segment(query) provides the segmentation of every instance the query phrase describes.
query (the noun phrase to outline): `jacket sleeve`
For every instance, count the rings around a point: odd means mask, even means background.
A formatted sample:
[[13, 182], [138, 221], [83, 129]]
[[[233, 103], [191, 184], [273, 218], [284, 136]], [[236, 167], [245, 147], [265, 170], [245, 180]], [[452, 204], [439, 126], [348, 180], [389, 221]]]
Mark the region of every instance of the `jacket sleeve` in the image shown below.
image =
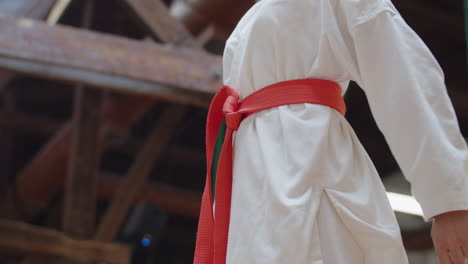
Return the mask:
[[468, 152], [466, 143], [460, 132], [457, 119], [445, 87], [443, 72], [428, 48], [419, 37], [406, 23], [390, 3], [388, 8], [381, 8], [374, 14], [367, 16], [348, 29], [352, 40], [353, 55], [355, 59], [351, 76], [364, 90], [368, 99], [373, 115], [376, 120], [405, 176], [412, 183], [412, 193], [421, 205], [426, 221], [443, 212], [458, 210], [468, 210]]

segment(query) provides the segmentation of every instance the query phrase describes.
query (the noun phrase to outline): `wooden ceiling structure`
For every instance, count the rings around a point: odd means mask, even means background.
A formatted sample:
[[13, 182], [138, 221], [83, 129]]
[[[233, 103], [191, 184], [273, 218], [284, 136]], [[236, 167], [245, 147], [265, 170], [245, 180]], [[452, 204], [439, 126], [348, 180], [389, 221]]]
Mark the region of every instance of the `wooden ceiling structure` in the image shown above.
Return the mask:
[[[203, 141], [204, 116], [211, 97], [222, 84], [221, 54], [223, 42], [229, 35], [242, 15], [254, 4], [255, 0], [176, 0], [172, 1], [150, 0], [11, 0], [0, 6], [0, 90], [2, 101], [0, 112], [0, 141], [3, 147], [0, 157], [0, 171], [7, 172], [0, 179], [0, 192], [3, 196], [0, 224], [0, 251], [26, 256], [21, 263], [51, 263], [51, 257], [59, 257], [59, 263], [87, 263], [99, 261], [107, 263], [130, 263], [130, 248], [115, 241], [131, 207], [139, 201], [150, 201], [174, 215], [173, 224], [166, 228], [167, 242], [183, 248], [185, 257], [175, 256], [179, 250], [173, 248], [161, 253], [160, 263], [187, 263], [192, 256], [194, 232], [205, 171]], [[463, 1], [424, 0], [394, 0], [395, 4], [404, 17], [430, 47], [445, 71], [447, 86], [455, 107], [463, 134], [468, 135], [468, 90], [463, 9]], [[349, 108], [347, 116], [382, 176], [398, 168], [372, 118], [362, 91], [353, 83], [346, 97]], [[428, 248], [426, 231], [406, 238], [409, 248]], [[46, 214], [48, 221], [40, 226], [30, 224], [37, 213]], [[105, 211], [97, 208], [98, 200], [110, 201]], [[33, 142], [33, 148], [22, 142]]]

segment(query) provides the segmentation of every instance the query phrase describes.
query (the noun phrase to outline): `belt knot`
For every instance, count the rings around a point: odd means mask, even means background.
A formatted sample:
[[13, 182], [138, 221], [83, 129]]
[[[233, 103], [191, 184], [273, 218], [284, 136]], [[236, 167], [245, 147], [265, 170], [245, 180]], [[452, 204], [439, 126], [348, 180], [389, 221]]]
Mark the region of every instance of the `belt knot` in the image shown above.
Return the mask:
[[227, 97], [223, 106], [223, 112], [225, 115], [226, 123], [227, 127], [233, 130], [237, 130], [239, 127], [242, 118], [242, 114], [238, 112], [237, 113], [239, 106], [239, 92], [235, 89], [231, 87], [227, 86], [226, 85]]

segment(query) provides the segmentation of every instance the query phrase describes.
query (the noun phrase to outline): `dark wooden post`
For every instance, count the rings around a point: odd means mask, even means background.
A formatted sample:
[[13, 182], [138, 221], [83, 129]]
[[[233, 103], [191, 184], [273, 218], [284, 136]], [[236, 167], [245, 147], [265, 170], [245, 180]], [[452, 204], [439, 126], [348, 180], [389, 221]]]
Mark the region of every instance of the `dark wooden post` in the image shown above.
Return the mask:
[[[16, 216], [13, 199], [13, 194], [11, 188], [12, 181], [10, 175], [11, 171], [12, 153], [14, 149], [14, 144], [15, 134], [12, 128], [0, 128], [0, 147], [1, 145], [0, 154], [0, 217], [15, 218]], [[15, 111], [15, 97], [12, 90], [2, 86], [3, 101], [3, 109], [6, 114], [4, 117], [6, 121], [11, 120], [11, 116], [9, 115]]]
[[167, 146], [175, 128], [178, 123], [182, 118], [185, 112], [185, 107], [174, 105], [167, 108], [158, 121], [130, 169], [126, 180], [122, 182], [114, 198], [110, 207], [103, 218], [96, 235], [96, 239], [100, 241], [112, 241], [118, 232], [133, 202], [137, 197], [150, 173], [156, 160], [160, 157]]
[[14, 256], [19, 256], [23, 255], [32, 256], [49, 256], [49, 259], [31, 257], [27, 263], [41, 263], [52, 264], [56, 263], [56, 256], [61, 256], [76, 260], [82, 263], [128, 264], [130, 256], [130, 248], [124, 245], [112, 243], [104, 243], [91, 240], [71, 238], [56, 230], [35, 226], [25, 223], [0, 219], [0, 246], [2, 253]]
[[98, 176], [98, 136], [100, 117], [101, 90], [82, 87], [76, 87], [75, 106], [71, 153], [71, 158], [65, 186], [64, 209], [63, 228], [66, 233], [74, 236], [86, 238], [91, 237], [94, 232], [96, 213], [96, 204]]

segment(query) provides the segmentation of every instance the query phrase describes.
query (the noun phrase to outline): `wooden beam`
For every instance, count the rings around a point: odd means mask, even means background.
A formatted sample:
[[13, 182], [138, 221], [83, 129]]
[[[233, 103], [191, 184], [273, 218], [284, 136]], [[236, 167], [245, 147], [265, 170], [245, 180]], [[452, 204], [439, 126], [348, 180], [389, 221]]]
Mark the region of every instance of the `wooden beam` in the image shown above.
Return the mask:
[[[190, 148], [185, 146], [174, 144], [168, 150], [166, 155], [162, 159], [167, 162], [171, 162], [183, 167], [197, 169], [205, 171], [206, 161], [205, 154], [203, 149]], [[129, 137], [123, 144], [119, 145], [112, 145], [108, 148], [117, 152], [125, 153], [131, 155], [135, 155], [144, 143], [143, 138], [133, 137]]]
[[[133, 100], [126, 100], [125, 97], [118, 96], [119, 99], [109, 102], [104, 98], [103, 114], [102, 114], [101, 119], [106, 130], [128, 131], [131, 125], [138, 120], [141, 115], [146, 112], [149, 107], [155, 103], [153, 99], [145, 101], [145, 98], [136, 98]], [[0, 109], [0, 128], [5, 128], [25, 132], [49, 136], [57, 132], [67, 121], [63, 121], [51, 118], [46, 116], [17, 111], [12, 112], [3, 110]], [[128, 110], [128, 112], [124, 113], [115, 109], [118, 104], [120, 109]]]
[[52, 135], [62, 126], [63, 122], [49, 118], [44, 116], [34, 115], [28, 113], [15, 111], [15, 112], [4, 111], [0, 111], [0, 128], [5, 128], [17, 131], [21, 131], [29, 133], [39, 134], [44, 135]]
[[[10, 128], [2, 127], [0, 130], [0, 144], [2, 147], [0, 151], [0, 217], [9, 218], [14, 218], [15, 216], [14, 204], [12, 197], [13, 197], [12, 186], [13, 181], [12, 174], [12, 153], [15, 145], [15, 131]], [[6, 89], [2, 92], [3, 98], [3, 110], [6, 114], [5, 119], [10, 120], [11, 118], [10, 113], [14, 112], [16, 107], [15, 93], [10, 89]]]
[[21, 264], [57, 264], [57, 259], [60, 259], [57, 257], [52, 257], [48, 256], [40, 255], [33, 254], [35, 255], [30, 255], [24, 258]]
[[[126, 0], [127, 2], [147, 25], [148, 25], [154, 34], [158, 36], [164, 43], [176, 46], [182, 46], [196, 48], [201, 48], [207, 40], [205, 35], [203, 39], [193, 39], [190, 33], [186, 29], [184, 25], [171, 16], [168, 9], [162, 1], [158, 0]], [[140, 96], [130, 97], [117, 94], [112, 97], [112, 100], [105, 100], [105, 103], [115, 104], [115, 101], [119, 101], [119, 108], [124, 107], [129, 108], [128, 112], [132, 113], [131, 118], [114, 115], [112, 119], [112, 113], [104, 113], [106, 120], [109, 116], [111, 123], [114, 127], [109, 130], [116, 130], [125, 131], [137, 120], [156, 102], [150, 98]], [[147, 39], [149, 43], [154, 43], [151, 39]], [[112, 95], [105, 98], [109, 99]], [[107, 107], [108, 110], [113, 107]], [[210, 33], [210, 31], [204, 33]]]
[[41, 208], [49, 202], [63, 185], [68, 165], [69, 147], [71, 142], [72, 130], [71, 122], [66, 122], [61, 128], [38, 153], [31, 162], [20, 171], [16, 178], [16, 193], [19, 200], [25, 207], [26, 211], [30, 211], [29, 208], [34, 211], [36, 207]]
[[[55, 0], [10, 0], [8, 1], [4, 0], [0, 2], [0, 13], [6, 13], [12, 16], [19, 17], [25, 17], [33, 19], [38, 19], [40, 20], [44, 18], [53, 4], [54, 4]], [[9, 71], [0, 70], [0, 91], [4, 89], [5, 85], [14, 77], [14, 73]]]
[[[152, 202], [162, 209], [168, 212], [188, 216], [198, 217], [200, 208], [201, 193], [172, 186], [164, 183], [147, 181], [142, 187], [135, 197], [134, 203], [146, 201]], [[125, 178], [106, 173], [103, 173], [99, 179], [99, 198], [105, 200], [113, 200], [118, 194], [119, 188], [123, 182], [126, 182]]]
[[177, 105], [171, 105], [164, 111], [154, 128], [141, 151], [134, 162], [129, 171], [127, 179], [121, 184], [118, 191], [113, 200], [111, 205], [107, 211], [100, 224], [96, 235], [96, 239], [102, 241], [112, 241], [118, 232], [130, 208], [150, 173], [154, 163], [161, 155], [169, 143], [172, 134], [178, 123], [182, 118], [185, 112], [185, 108]]
[[[29, 133], [36, 134], [43, 136], [50, 136], [55, 133], [61, 128], [65, 121], [56, 120], [48, 117], [29, 113], [15, 111], [13, 112], [0, 111], [0, 129], [7, 129]], [[176, 162], [178, 165], [196, 169], [204, 169], [205, 163], [205, 159], [203, 151], [198, 149], [190, 148], [180, 145], [174, 145], [169, 149], [167, 154], [163, 158], [167, 159], [168, 162]], [[143, 138], [130, 136], [122, 142], [109, 141], [104, 138], [102, 143], [110, 150], [131, 155], [135, 155], [144, 143]], [[111, 124], [107, 125], [117, 130], [116, 126], [122, 126], [121, 130], [129, 128], [118, 122], [124, 122], [124, 120], [117, 119], [112, 113], [109, 113], [109, 118], [106, 119], [105, 124], [109, 121], [115, 120], [116, 124]]]
[[71, 0], [57, 0], [53, 7], [52, 8], [50, 13], [46, 20], [46, 23], [50, 25], [55, 25], [62, 16], [71, 2]]
[[71, 152], [69, 166], [69, 170], [65, 184], [63, 229], [68, 234], [82, 238], [87, 237], [91, 237], [94, 232], [96, 215], [97, 191], [98, 161], [99, 161], [98, 140], [100, 116], [101, 91], [88, 88], [78, 87], [76, 89], [72, 142]]
[[215, 26], [217, 36], [225, 39], [230, 35], [242, 16], [255, 4], [256, 0], [239, 0], [235, 1], [229, 0], [174, 0], [171, 6], [171, 13], [182, 21], [191, 32], [195, 34], [198, 34], [211, 24]]
[[[100, 158], [99, 137], [101, 109], [101, 91], [77, 85], [75, 86], [73, 128], [70, 158], [67, 177], [65, 182], [64, 195], [64, 204], [62, 223], [63, 230], [68, 235], [79, 238], [90, 238], [94, 234], [96, 217], [99, 163]], [[70, 1], [68, 0], [58, 0], [51, 13], [47, 21], [49, 25], [56, 24], [58, 20], [63, 14]], [[94, 4], [93, 0], [86, 0], [84, 5], [82, 17], [82, 26], [88, 29], [91, 23], [94, 11]], [[78, 264], [83, 263], [63, 256], [58, 262], [62, 264]], [[41, 263], [46, 263], [50, 262], [48, 258], [44, 258]], [[42, 261], [37, 258], [36, 262]]]
[[[110, 129], [120, 128], [127, 129], [154, 103], [154, 98], [163, 98], [186, 104], [192, 104], [207, 107], [212, 96], [211, 92], [195, 92], [187, 90], [175, 89], [150, 82], [119, 76], [115, 74], [109, 75], [81, 70], [77, 68], [69, 69], [59, 66], [48, 64], [46, 73], [43, 65], [29, 61], [25, 62], [0, 57], [0, 65], [6, 65], [20, 71], [41, 76], [47, 74], [52, 78], [58, 78], [62, 80], [77, 81], [99, 87], [108, 87], [120, 91], [132, 91], [143, 95], [136, 96], [122, 95], [116, 96], [111, 100], [104, 103], [104, 123], [100, 133], [102, 139]], [[67, 124], [43, 149], [18, 176], [17, 192], [24, 203], [33, 204], [39, 201], [43, 203], [51, 199], [63, 182], [64, 168], [67, 158], [67, 150], [70, 139], [70, 128]], [[217, 81], [220, 76], [220, 58], [209, 56], [202, 61], [202, 65], [198, 64], [199, 60], [197, 56], [206, 56], [195, 52], [195, 57], [189, 57], [188, 60], [193, 62], [193, 67], [207, 67], [209, 73], [211, 69], [215, 69], [213, 77]], [[154, 44], [146, 44], [131, 42], [131, 51], [129, 55], [142, 49], [150, 47], [158, 47]], [[120, 54], [123, 47], [130, 46], [126, 40], [120, 49], [105, 47], [109, 50], [116, 50]], [[174, 53], [166, 54], [168, 49], [177, 53], [176, 49], [164, 48], [158, 48], [166, 55], [171, 57]], [[116, 64], [129, 64], [135, 60], [130, 57], [128, 63], [124, 61]], [[166, 59], [160, 60], [154, 60], [164, 65]], [[181, 80], [185, 78], [182, 74], [178, 76]], [[97, 41], [92, 36], [92, 42]], [[215, 85], [221, 85], [214, 80]], [[198, 41], [195, 45], [202, 45]], [[47, 185], [43, 184], [48, 181]], [[119, 72], [113, 69], [114, 72]]]
[[0, 13], [7, 14], [17, 17], [26, 17], [34, 19], [44, 19], [45, 17], [56, 0], [2, 0], [0, 3]]
[[97, 262], [101, 263], [130, 264], [130, 249], [126, 246], [114, 243], [106, 243], [89, 240], [79, 240], [71, 238], [56, 230], [35, 226], [25, 223], [0, 219], [0, 249], [5, 253], [7, 252], [12, 255], [37, 255], [60, 256], [66, 257], [89, 263]]
[[116, 134], [120, 134], [120, 136], [128, 136], [130, 132], [129, 132], [133, 124], [139, 120], [141, 116], [149, 110], [158, 101], [153, 98], [150, 98], [142, 96], [129, 96], [120, 94], [106, 93], [103, 102], [103, 111], [101, 119], [103, 120], [103, 130], [107, 131], [104, 140], [105, 140], [104, 144], [108, 143], [109, 136], [111, 137]]
[[[99, 162], [100, 158], [99, 137], [101, 109], [101, 91], [79, 86], [75, 86], [73, 128], [70, 158], [67, 177], [65, 183], [63, 229], [67, 234], [81, 238], [89, 238], [94, 234], [96, 214]], [[93, 0], [86, 0], [83, 12], [82, 25], [87, 28], [91, 24], [94, 7]], [[67, 1], [59, 1], [58, 4], [61, 3], [65, 4]]]
[[171, 16], [168, 9], [161, 0], [126, 0], [127, 4], [135, 11], [144, 23], [151, 31], [156, 36], [160, 38], [162, 42], [166, 43], [177, 44], [187, 40], [191, 40], [192, 38], [191, 34], [181, 23]]
[[6, 70], [0, 70], [0, 92], [4, 91], [6, 86], [14, 76], [14, 73]]
[[[127, 96], [134, 95], [139, 95], [148, 96], [157, 99], [162, 99], [183, 104], [188, 104], [203, 107], [208, 107], [213, 94], [180, 89], [158, 84], [151, 82], [128, 78], [128, 77], [90, 71], [77, 68], [71, 68], [31, 61], [22, 61], [6, 57], [0, 56], [0, 68], [6, 69], [24, 74], [52, 80], [59, 80], [64, 82], [76, 84], [76, 83], [92, 87], [103, 89], [107, 89], [121, 93], [127, 93]], [[181, 74], [180, 79], [184, 78]]]
[[[14, 148], [13, 143], [15, 135], [13, 130], [8, 128], [4, 127], [0, 129], [0, 144], [2, 147], [0, 151], [0, 170], [1, 174], [0, 179], [0, 196], [6, 195], [6, 189], [10, 182], [8, 178], [10, 177], [11, 159], [11, 154]], [[15, 112], [16, 106], [16, 101], [14, 92], [10, 89], [8, 89], [3, 91], [2, 95], [3, 97], [3, 105], [2, 109], [6, 114], [5, 116], [6, 120], [11, 120], [11, 116], [9, 116], [10, 113]]]
[[[25, 168], [17, 175], [16, 190], [18, 197], [26, 205], [30, 205], [31, 208], [40, 207], [48, 203], [64, 183], [64, 176], [66, 171], [70, 147], [72, 126], [68, 121], [60, 129]], [[100, 133], [100, 137], [103, 144], [105, 143], [103, 139], [108, 134], [108, 129], [112, 127], [125, 125], [130, 126], [137, 118], [136, 111], [140, 116], [146, 108], [134, 103], [140, 102], [140, 105], [151, 105], [154, 101], [122, 100], [116, 100], [104, 105], [102, 124]]]
[[209, 55], [205, 53], [186, 49], [165, 47], [152, 43], [146, 43], [109, 35], [63, 26], [57, 26], [51, 27], [36, 21], [24, 19], [16, 20], [6, 16], [0, 16], [0, 68], [17, 71], [27, 74], [41, 76], [45, 78], [81, 83], [96, 87], [109, 88], [125, 93], [142, 94], [155, 97], [161, 97], [170, 100], [207, 105], [212, 95], [221, 85], [221, 61], [219, 57]]

